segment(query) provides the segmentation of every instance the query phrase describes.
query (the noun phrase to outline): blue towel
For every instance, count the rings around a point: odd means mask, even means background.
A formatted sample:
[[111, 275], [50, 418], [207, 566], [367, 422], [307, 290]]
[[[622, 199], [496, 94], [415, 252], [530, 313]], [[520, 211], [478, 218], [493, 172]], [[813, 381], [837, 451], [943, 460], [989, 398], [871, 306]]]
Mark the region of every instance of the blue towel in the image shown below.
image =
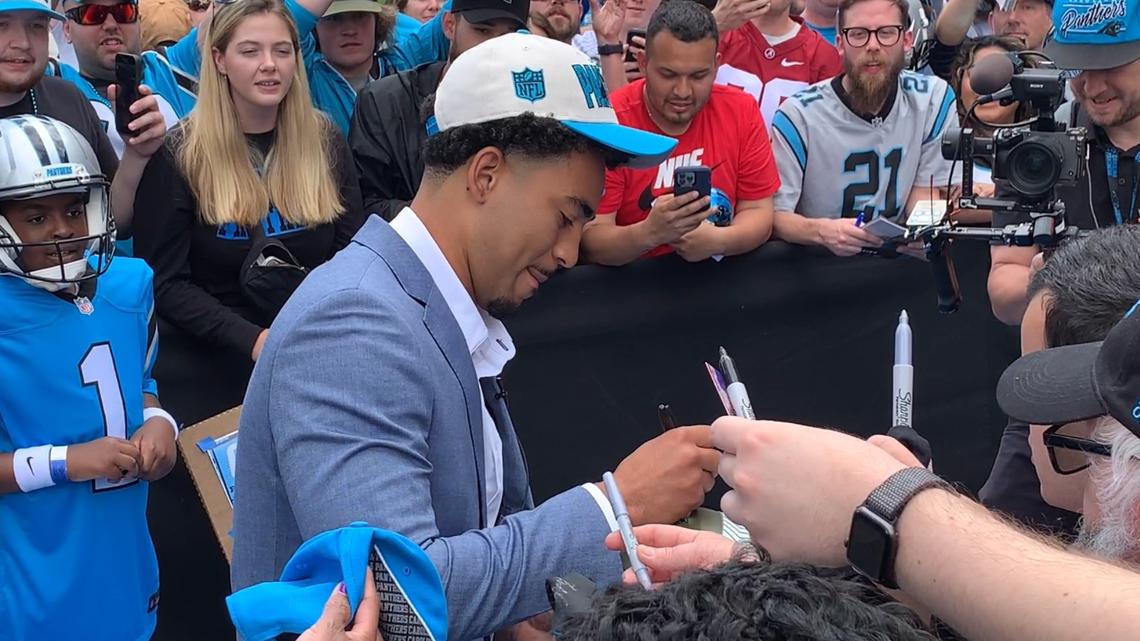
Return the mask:
[[313, 625], [322, 613], [326, 602], [338, 583], [344, 582], [351, 609], [354, 614], [363, 598], [366, 567], [371, 566], [382, 603], [380, 629], [385, 641], [422, 640], [446, 641], [448, 624], [445, 593], [438, 572], [423, 550], [410, 540], [398, 534], [356, 522], [349, 526], [319, 534], [301, 545], [284, 568], [280, 581], [263, 583], [242, 590], [226, 598], [230, 616], [240, 637], [246, 641], [265, 641], [286, 633], [300, 634]]

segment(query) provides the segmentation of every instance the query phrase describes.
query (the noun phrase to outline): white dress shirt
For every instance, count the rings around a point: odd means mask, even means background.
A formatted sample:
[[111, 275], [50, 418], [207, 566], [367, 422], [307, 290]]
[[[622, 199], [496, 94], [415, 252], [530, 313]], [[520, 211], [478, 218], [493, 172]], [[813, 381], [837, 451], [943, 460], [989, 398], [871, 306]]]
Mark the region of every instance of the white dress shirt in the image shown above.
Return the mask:
[[[427, 270], [460, 328], [468, 347], [477, 377], [482, 378], [498, 376], [516, 352], [513, 342], [503, 323], [478, 307], [460, 281], [436, 242], [416, 214], [406, 206], [391, 222], [392, 229], [406, 242]], [[480, 408], [482, 412], [487, 520], [490, 525], [497, 523], [503, 496], [503, 460], [502, 441], [497, 428], [487, 409], [480, 386]], [[609, 501], [594, 484], [583, 485], [597, 502], [612, 530], [617, 530], [617, 525]]]

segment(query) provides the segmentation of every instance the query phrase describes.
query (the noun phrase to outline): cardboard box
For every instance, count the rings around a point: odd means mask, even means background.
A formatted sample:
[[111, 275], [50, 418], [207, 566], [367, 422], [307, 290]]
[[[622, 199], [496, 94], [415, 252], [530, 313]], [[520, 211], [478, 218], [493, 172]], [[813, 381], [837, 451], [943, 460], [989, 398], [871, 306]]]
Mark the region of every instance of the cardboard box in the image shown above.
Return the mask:
[[230, 495], [232, 488], [232, 468], [228, 476], [230, 492], [226, 487], [224, 467], [229, 467], [237, 440], [237, 434], [241, 405], [182, 430], [178, 439], [179, 452], [186, 464], [201, 500], [208, 514], [217, 539], [229, 563], [232, 555], [232, 530], [233, 510]]

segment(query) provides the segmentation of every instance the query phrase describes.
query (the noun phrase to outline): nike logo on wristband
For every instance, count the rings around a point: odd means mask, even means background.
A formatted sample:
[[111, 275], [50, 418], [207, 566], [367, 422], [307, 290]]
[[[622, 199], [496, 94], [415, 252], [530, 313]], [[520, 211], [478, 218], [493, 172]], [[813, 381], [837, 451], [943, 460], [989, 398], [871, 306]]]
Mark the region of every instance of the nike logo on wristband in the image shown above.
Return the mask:
[[33, 457], [30, 456], [26, 458], [26, 462], [30, 472], [35, 477], [35, 473], [32, 465], [32, 461]]
[[781, 60], [781, 67], [789, 67], [800, 66], [805, 63], [801, 61], [790, 61], [786, 58]]

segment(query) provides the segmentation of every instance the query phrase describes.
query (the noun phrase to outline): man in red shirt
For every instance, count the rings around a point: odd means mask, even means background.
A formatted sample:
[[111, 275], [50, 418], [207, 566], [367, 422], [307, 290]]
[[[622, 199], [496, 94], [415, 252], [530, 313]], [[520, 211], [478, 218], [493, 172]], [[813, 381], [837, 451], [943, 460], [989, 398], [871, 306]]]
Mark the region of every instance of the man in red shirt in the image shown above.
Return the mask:
[[[609, 265], [623, 265], [643, 256], [657, 256], [675, 251], [689, 262], [749, 252], [762, 244], [771, 236], [774, 196], [780, 184], [766, 129], [753, 98], [735, 88], [714, 85], [717, 63], [718, 32], [711, 12], [698, 2], [664, 2], [649, 22], [643, 67], [645, 78], [614, 91], [610, 100], [622, 125], [678, 138], [673, 155], [655, 168], [625, 167], [607, 171], [604, 194], [595, 220], [583, 231], [582, 252], [589, 261]], [[712, 197], [698, 197], [696, 191], [673, 196], [674, 170], [689, 166], [702, 166], [711, 169]], [[718, 225], [707, 220], [716, 216]]]
[[721, 59], [716, 79], [717, 83], [738, 87], [754, 97], [758, 102], [765, 123], [770, 125], [775, 111], [783, 100], [817, 82], [833, 78], [842, 71], [842, 63], [834, 42], [827, 42], [818, 33], [804, 25], [802, 19], [790, 17], [791, 0], [772, 0], [766, 12], [723, 35], [719, 48]]

